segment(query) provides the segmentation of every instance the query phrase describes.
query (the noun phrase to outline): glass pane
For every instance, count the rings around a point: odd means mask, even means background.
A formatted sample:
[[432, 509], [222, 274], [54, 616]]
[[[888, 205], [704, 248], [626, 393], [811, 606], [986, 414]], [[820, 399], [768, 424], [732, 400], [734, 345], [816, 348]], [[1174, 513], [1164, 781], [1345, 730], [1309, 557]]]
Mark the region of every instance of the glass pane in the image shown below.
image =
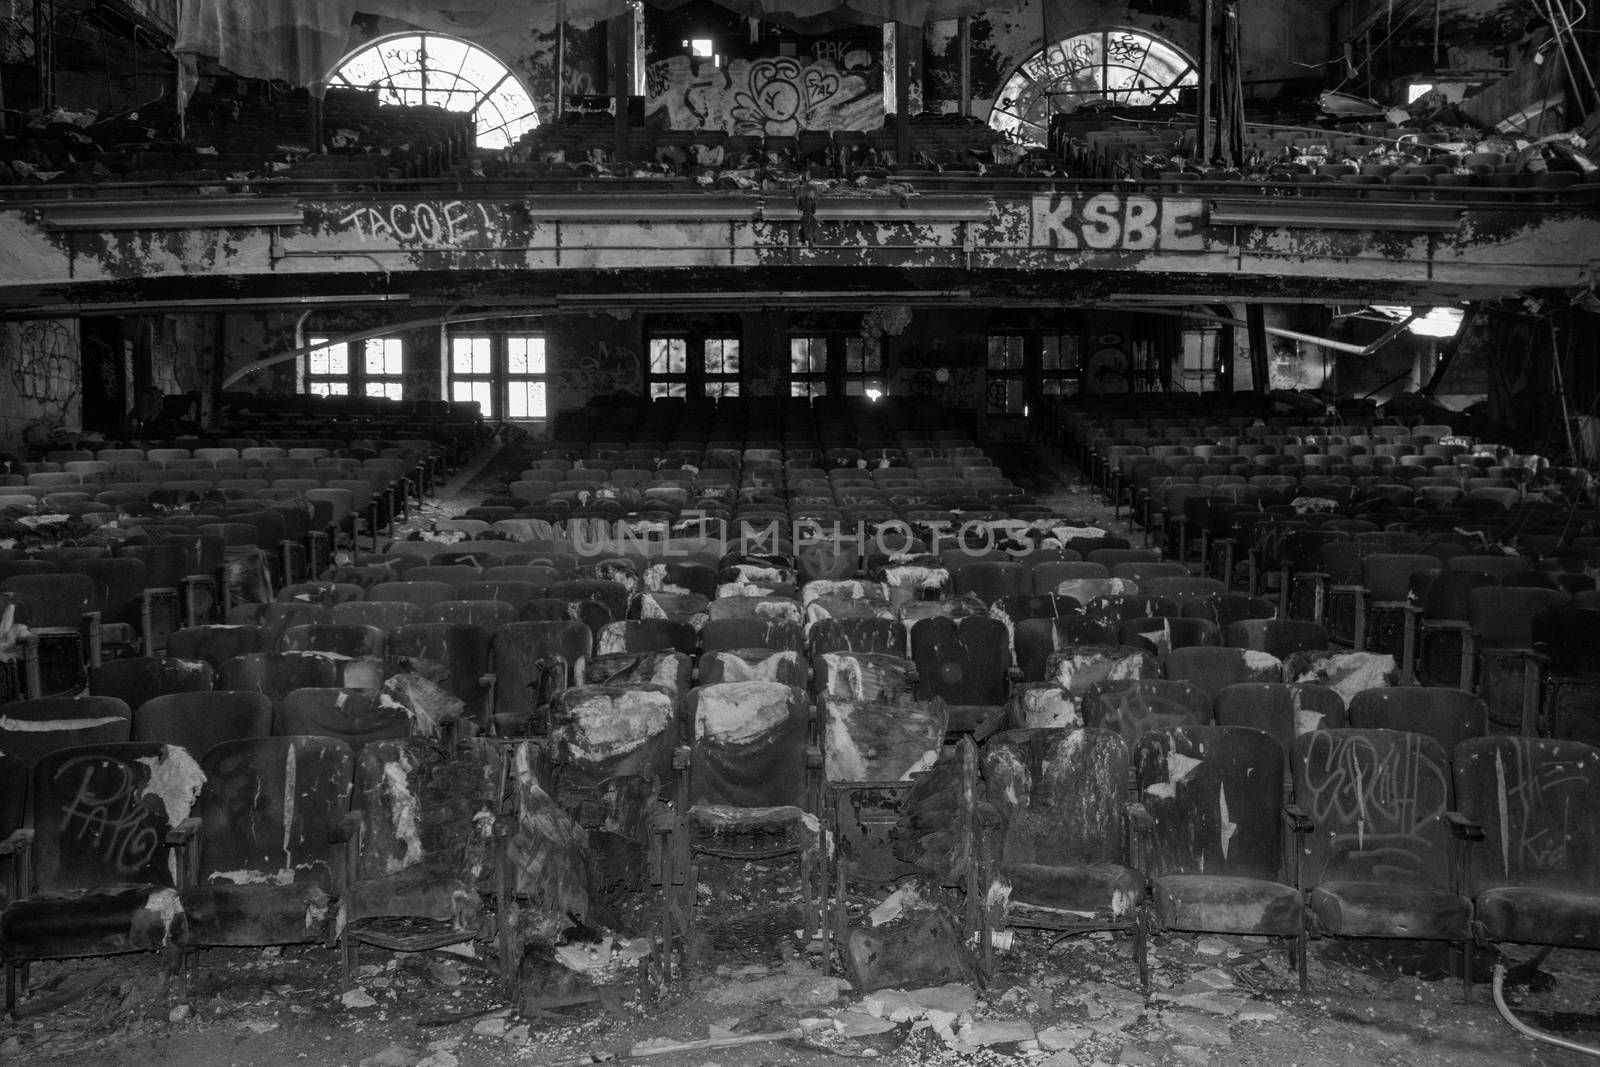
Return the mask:
[[1024, 365], [1024, 338], [1020, 335], [991, 335], [988, 340], [988, 369], [993, 370], [1022, 370]]
[[505, 65], [488, 52], [465, 41], [433, 34], [421, 34], [379, 41], [351, 58], [334, 76], [335, 83], [377, 88], [380, 103], [412, 105], [427, 104], [473, 114], [479, 148], [505, 148], [538, 122], [534, 103], [520, 82]]
[[687, 374], [687, 339], [680, 337], [654, 338], [650, 340], [650, 370], [652, 375], [668, 374], [677, 375]]
[[796, 381], [791, 383], [791, 397], [821, 397], [826, 395], [827, 389], [825, 382], [815, 381]]
[[865, 382], [860, 379], [853, 379], [844, 381], [844, 394], [847, 396], [863, 396], [865, 393]]
[[493, 401], [492, 382], [478, 380], [459, 380], [452, 382], [452, 399], [458, 401], [478, 401], [480, 410], [485, 419], [495, 417]]
[[865, 344], [863, 339], [859, 337], [847, 337], [845, 341], [845, 368], [847, 374], [859, 374], [864, 372], [864, 360]]
[[687, 393], [686, 383], [679, 381], [672, 382], [652, 382], [651, 387], [651, 398], [684, 397]]
[[704, 358], [705, 373], [709, 375], [737, 375], [739, 371], [740, 340], [732, 338], [709, 338], [705, 341]]
[[990, 378], [987, 389], [988, 409], [991, 413], [1022, 414], [1025, 401], [1025, 382], [1018, 379], [1000, 379]]
[[705, 383], [704, 390], [706, 396], [715, 398], [720, 397], [739, 397], [740, 382], [736, 381], [714, 381]]
[[826, 338], [822, 337], [791, 338], [791, 374], [822, 374], [826, 372]]
[[399, 376], [402, 372], [402, 341], [397, 338], [386, 338], [366, 341], [364, 352], [364, 372], [370, 376]]
[[491, 373], [492, 338], [486, 337], [456, 337], [451, 339], [452, 365], [452, 373], [464, 375], [487, 375]]
[[322, 396], [344, 396], [349, 394], [349, 385], [345, 382], [314, 382], [309, 385], [309, 390], [312, 394]]
[[371, 397], [383, 397], [395, 400], [403, 399], [403, 387], [400, 382], [390, 381], [367, 381], [365, 385], [365, 395]]
[[546, 417], [546, 387], [543, 381], [514, 381], [508, 384], [508, 397], [507, 414], [509, 418], [517, 419]]
[[1033, 55], [1012, 73], [998, 93], [988, 120], [990, 126], [1018, 142], [1044, 145], [1051, 114], [1072, 112], [1107, 100], [1122, 105], [1144, 105], [1176, 101], [1178, 87], [1197, 84], [1196, 72], [1188, 59], [1167, 43], [1134, 30], [1096, 31], [1064, 39]]
[[507, 338], [507, 373], [511, 375], [540, 375], [546, 373], [545, 337], [539, 336], [527, 336], [511, 336]]

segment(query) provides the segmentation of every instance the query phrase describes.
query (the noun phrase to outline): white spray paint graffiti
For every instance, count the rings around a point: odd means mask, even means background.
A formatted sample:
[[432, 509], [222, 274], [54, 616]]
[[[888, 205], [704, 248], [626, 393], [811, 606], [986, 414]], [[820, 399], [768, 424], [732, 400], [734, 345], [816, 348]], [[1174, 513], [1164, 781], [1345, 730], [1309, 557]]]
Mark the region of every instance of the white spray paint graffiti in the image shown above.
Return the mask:
[[492, 247], [499, 236], [499, 228], [485, 204], [461, 201], [421, 202], [397, 202], [386, 205], [363, 205], [352, 210], [337, 221], [336, 228], [344, 230], [353, 230], [365, 240], [391, 239], [398, 242], [435, 248]]

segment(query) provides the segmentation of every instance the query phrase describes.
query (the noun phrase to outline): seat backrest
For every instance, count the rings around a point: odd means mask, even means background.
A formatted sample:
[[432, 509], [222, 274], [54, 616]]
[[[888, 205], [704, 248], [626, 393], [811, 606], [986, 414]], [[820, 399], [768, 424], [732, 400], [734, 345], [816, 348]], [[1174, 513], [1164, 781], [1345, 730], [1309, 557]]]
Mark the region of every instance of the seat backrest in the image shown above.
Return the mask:
[[201, 768], [187, 752], [176, 746], [126, 741], [64, 748], [40, 757], [31, 768], [31, 803], [35, 840], [33, 872], [40, 892], [58, 893], [131, 884], [172, 887], [173, 877], [168, 862], [167, 832], [187, 817], [200, 786]]
[[263, 693], [271, 700], [276, 711], [281, 711], [285, 697], [294, 690], [309, 687], [336, 687], [340, 685], [341, 670], [338, 663], [328, 657], [300, 652], [259, 652], [236, 656], [223, 662], [216, 671], [216, 686], [221, 689], [253, 691]]
[[1565, 591], [1533, 587], [1512, 587], [1502, 586], [1473, 589], [1468, 595], [1468, 621], [1481, 646], [1487, 648], [1522, 649], [1531, 648], [1533, 643], [1532, 624], [1535, 617], [1546, 610], [1566, 604], [1571, 599]]
[[1144, 859], [1146, 873], [1153, 877], [1169, 874], [1200, 874], [1282, 881], [1284, 870], [1281, 824], [1285, 755], [1277, 740], [1258, 730], [1222, 726], [1189, 726], [1144, 734], [1134, 749], [1136, 792], [1155, 823]]
[[[1089, 642], [1069, 641], [1048, 656], [1043, 673], [1043, 680], [1050, 681], [1080, 695], [1086, 695], [1094, 685], [1112, 680], [1147, 679], [1160, 678], [1160, 672], [1156, 657], [1144, 649], [1112, 643], [1097, 644]], [[1062, 624], [1076, 622], [1076, 619], [1060, 619], [1053, 622], [1058, 633]]]
[[1129, 777], [1130, 752], [1122, 737], [1110, 730], [1088, 729], [1013, 730], [996, 736], [984, 747], [983, 770], [991, 798], [1002, 816], [1005, 834], [1000, 853], [1002, 867], [1014, 870], [1022, 866], [1075, 867], [1126, 863], [1123, 811]]
[[1011, 665], [1011, 636], [1004, 622], [988, 616], [951, 617], [942, 615], [917, 621], [910, 631], [910, 651], [918, 672], [918, 694], [921, 699], [941, 698], [948, 704], [967, 706], [998, 706], [1005, 702], [1008, 671]]
[[827, 780], [835, 782], [903, 782], [932, 767], [937, 760], [950, 721], [942, 702], [920, 703], [908, 700], [889, 702], [836, 695], [819, 696], [819, 709], [823, 717], [822, 734], [823, 773]]
[[436, 581], [396, 581], [378, 583], [367, 589], [366, 600], [398, 600], [416, 604], [420, 607], [425, 608], [440, 601], [458, 598], [456, 587], [446, 582]]
[[701, 646], [707, 652], [723, 649], [761, 648], [779, 650], [799, 651], [804, 645], [804, 632], [799, 622], [782, 620], [771, 621], [758, 617], [710, 619], [700, 628]]
[[95, 582], [85, 574], [36, 573], [18, 574], [0, 581], [0, 592], [15, 593], [27, 598], [32, 606], [31, 625], [37, 628], [79, 628], [85, 615], [95, 604]]
[[278, 735], [308, 735], [339, 738], [357, 752], [368, 742], [389, 738], [407, 738], [413, 734], [411, 718], [405, 709], [378, 692], [359, 688], [330, 686], [297, 688], [286, 694], [275, 709], [273, 732]]
[[559, 804], [565, 796], [561, 787], [600, 790], [609, 779], [628, 776], [644, 778], [655, 792], [678, 776], [673, 767], [673, 752], [679, 741], [676, 694], [649, 686], [632, 687], [586, 684], [567, 689], [552, 702], [549, 729], [551, 760], [558, 769], [555, 796]]
[[1501, 886], [1534, 886], [1592, 894], [1600, 881], [1600, 749], [1575, 741], [1495, 736], [1462, 741], [1452, 754], [1456, 809], [1484, 829], [1485, 839], [1469, 852], [1469, 878], [1474, 892]]
[[1216, 693], [1212, 702], [1216, 725], [1253, 728], [1267, 732], [1279, 741], [1286, 751], [1292, 751], [1296, 737], [1313, 730], [1342, 728], [1349, 724], [1344, 700], [1337, 692], [1324, 686], [1302, 683], [1265, 682], [1245, 682], [1228, 686]]
[[266, 696], [256, 692], [212, 690], [201, 692], [176, 692], [154, 696], [133, 710], [133, 740], [181, 745], [199, 759], [213, 746], [224, 741], [269, 736], [272, 729], [272, 704]]
[[1412, 731], [1434, 738], [1449, 752], [1462, 741], [1486, 735], [1488, 728], [1488, 713], [1486, 703], [1474, 693], [1447, 687], [1387, 686], [1361, 690], [1350, 699], [1348, 710], [1349, 725], [1354, 728]]
[[1266, 653], [1283, 660], [1295, 652], [1328, 649], [1331, 644], [1331, 638], [1326, 627], [1312, 621], [1280, 619], [1250, 619], [1231, 623], [1224, 632], [1225, 645]]
[[1185, 680], [1198, 686], [1214, 698], [1217, 692], [1229, 685], [1251, 681], [1283, 681], [1283, 662], [1269, 653], [1239, 648], [1197, 646], [1172, 650], [1163, 660], [1162, 669], [1164, 677]]
[[287, 652], [294, 651], [328, 653], [355, 658], [365, 657], [382, 658], [386, 644], [386, 635], [383, 630], [370, 624], [354, 623], [322, 622], [292, 625], [285, 629], [279, 639], [279, 650]]
[[0, 708], [0, 751], [17, 757], [30, 764], [55, 751], [71, 747], [129, 741], [131, 733], [131, 710], [124, 700], [107, 696], [72, 697], [53, 696], [7, 703]]
[[1112, 731], [1132, 745], [1147, 731], [1167, 729], [1176, 726], [1209, 724], [1212, 719], [1211, 699], [1204, 691], [1186, 682], [1166, 679], [1125, 679], [1099, 682], [1087, 690], [1081, 703], [1083, 722], [1086, 727]]
[[808, 789], [805, 752], [810, 727], [811, 704], [803, 690], [776, 682], [750, 681], [703, 685], [688, 694], [685, 710], [691, 729], [689, 803], [693, 805], [721, 805], [744, 808], [806, 805]]
[[1307, 885], [1336, 881], [1379, 882], [1446, 889], [1450, 883], [1450, 834], [1443, 817], [1451, 798], [1449, 749], [1425, 734], [1387, 729], [1351, 728], [1313, 731], [1297, 737], [1293, 752], [1295, 801], [1309, 814], [1315, 830], [1303, 840], [1302, 878]]
[[443, 623], [476, 625], [492, 631], [516, 621], [518, 616], [517, 607], [502, 600], [449, 600], [437, 602], [422, 611], [422, 621]]
[[[483, 626], [466, 623], [420, 622], [401, 626], [389, 632], [387, 649], [389, 661], [417, 673], [423, 673], [441, 688], [464, 703], [463, 715], [476, 721], [483, 712], [487, 694], [483, 678], [491, 671], [493, 631]], [[433, 676], [441, 667], [444, 672], [442, 676]]]
[[353, 600], [332, 605], [327, 609], [330, 622], [336, 624], [371, 626], [387, 633], [401, 626], [423, 621], [424, 609], [418, 605], [403, 601]]
[[813, 655], [835, 652], [856, 652], [903, 656], [908, 652], [908, 636], [904, 627], [895, 619], [883, 617], [860, 617], [850, 618], [824, 617], [811, 622], [808, 633], [810, 647]]
[[669, 650], [676, 650], [692, 655], [698, 650], [698, 635], [691, 623], [664, 619], [636, 619], [610, 622], [601, 628], [596, 644], [596, 654], [601, 655]]
[[273, 637], [265, 627], [250, 625], [202, 625], [175, 630], [167, 635], [167, 651], [169, 656], [184, 660], [204, 660], [216, 671], [228, 659], [245, 654], [269, 651]]
[[173, 657], [137, 657], [117, 660], [108, 660], [88, 673], [90, 695], [114, 697], [122, 700], [135, 710], [155, 696], [171, 693], [202, 691], [212, 689], [214, 672], [211, 665], [203, 660], [186, 660]]
[[206, 778], [195, 813], [201, 821], [200, 883], [313, 883], [328, 891], [335, 887], [334, 847], [329, 836], [349, 809], [354, 759], [349, 745], [332, 737], [277, 736], [220, 742], [205, 753], [200, 762]]
[[914, 688], [915, 666], [910, 660], [902, 657], [868, 653], [834, 652], [812, 656], [813, 690], [820, 696], [831, 696], [859, 701], [892, 701], [900, 703], [909, 698]]

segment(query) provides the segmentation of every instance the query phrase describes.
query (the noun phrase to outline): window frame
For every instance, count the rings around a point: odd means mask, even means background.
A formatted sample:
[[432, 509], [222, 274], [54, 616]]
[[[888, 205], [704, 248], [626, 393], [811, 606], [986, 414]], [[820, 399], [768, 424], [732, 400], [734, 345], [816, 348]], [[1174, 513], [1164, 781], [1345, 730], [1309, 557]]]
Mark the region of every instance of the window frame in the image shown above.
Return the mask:
[[[445, 392], [452, 402], [478, 402], [483, 419], [494, 422], [539, 422], [551, 419], [550, 360], [548, 335], [538, 331], [475, 330], [447, 333], [444, 346]], [[537, 341], [541, 370], [512, 373], [511, 352], [513, 341]], [[518, 385], [537, 388], [524, 396], [539, 396], [545, 405], [542, 414], [512, 415], [512, 389]], [[457, 371], [458, 342], [486, 342], [486, 369], [478, 370], [476, 352], [472, 357], [472, 370]], [[462, 385], [475, 387], [464, 391], [469, 395], [460, 395]]]
[[[657, 328], [647, 332], [644, 392], [651, 400], [675, 397], [716, 398], [740, 396], [742, 392], [743, 338], [733, 329], [693, 329]], [[669, 350], [664, 370], [658, 370], [657, 347], [676, 343], [682, 346], [682, 370], [674, 370]], [[708, 363], [713, 345], [719, 346], [719, 369], [712, 370]], [[733, 361], [733, 370], [727, 369], [730, 353]], [[734, 347], [732, 352], [727, 351], [729, 343]]]
[[[404, 30], [368, 41], [339, 58], [325, 80], [329, 88], [364, 90], [376, 85], [380, 105], [437, 106], [472, 119], [477, 146], [488, 148], [511, 147], [522, 135], [540, 125], [535, 96], [513, 65], [482, 44], [453, 35], [421, 30]], [[440, 42], [439, 57], [459, 48], [460, 61], [431, 62], [430, 42]], [[486, 85], [468, 79], [463, 72], [475, 65], [493, 81]], [[414, 49], [414, 58], [395, 59], [395, 49]], [[470, 101], [470, 107], [450, 107], [459, 101]], [[365, 77], [382, 69], [381, 78]], [[349, 68], [358, 64], [354, 79]]]
[[[985, 357], [986, 386], [985, 407], [989, 415], [1025, 415], [1036, 418], [1051, 400], [1079, 394], [1082, 388], [1082, 355], [1084, 346], [1081, 328], [1050, 326], [994, 326], [986, 332]], [[994, 367], [994, 342], [1001, 338], [1009, 339], [1011, 345], [1010, 366]], [[1020, 383], [1020, 391], [1007, 387], [1004, 404], [996, 404], [993, 386], [997, 382]], [[1013, 411], [1013, 403], [1019, 400], [1021, 406]], [[1052, 346], [1054, 355], [1046, 355]]]
[[[354, 372], [355, 362], [351, 357], [350, 342], [333, 342], [331, 337], [324, 335], [312, 335], [307, 338], [308, 345], [315, 346], [301, 359], [302, 392], [307, 395], [326, 397], [356, 395], [357, 386]], [[345, 369], [342, 373], [330, 371], [318, 373], [315, 368], [316, 357], [321, 353], [326, 353], [331, 364], [335, 351], [342, 355]]]
[[[399, 337], [370, 338], [363, 343], [360, 371], [360, 395], [404, 401], [404, 363], [405, 347], [403, 339]], [[374, 373], [372, 364], [375, 353], [383, 362], [383, 369]], [[388, 367], [391, 354], [395, 368], [392, 372]], [[382, 391], [374, 392], [375, 385]]]

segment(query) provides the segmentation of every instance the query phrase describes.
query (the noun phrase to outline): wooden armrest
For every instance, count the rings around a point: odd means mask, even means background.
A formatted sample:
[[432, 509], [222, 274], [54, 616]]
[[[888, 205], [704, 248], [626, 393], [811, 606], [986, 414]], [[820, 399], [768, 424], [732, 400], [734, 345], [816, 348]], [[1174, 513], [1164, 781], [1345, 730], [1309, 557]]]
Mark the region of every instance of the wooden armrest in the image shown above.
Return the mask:
[[198, 834], [201, 827], [201, 820], [195, 816], [190, 816], [168, 831], [165, 840], [167, 845], [180, 847], [187, 846]]
[[360, 809], [353, 809], [342, 815], [328, 833], [328, 840], [330, 844], [338, 844], [347, 843], [354, 840], [360, 829], [364, 812]]
[[1453, 836], [1461, 840], [1469, 842], [1482, 842], [1486, 835], [1483, 826], [1467, 818], [1459, 812], [1447, 811], [1443, 817]]
[[19, 828], [11, 833], [4, 841], [0, 841], [0, 857], [20, 855], [26, 852], [31, 846], [34, 840], [35, 832], [32, 828]]

